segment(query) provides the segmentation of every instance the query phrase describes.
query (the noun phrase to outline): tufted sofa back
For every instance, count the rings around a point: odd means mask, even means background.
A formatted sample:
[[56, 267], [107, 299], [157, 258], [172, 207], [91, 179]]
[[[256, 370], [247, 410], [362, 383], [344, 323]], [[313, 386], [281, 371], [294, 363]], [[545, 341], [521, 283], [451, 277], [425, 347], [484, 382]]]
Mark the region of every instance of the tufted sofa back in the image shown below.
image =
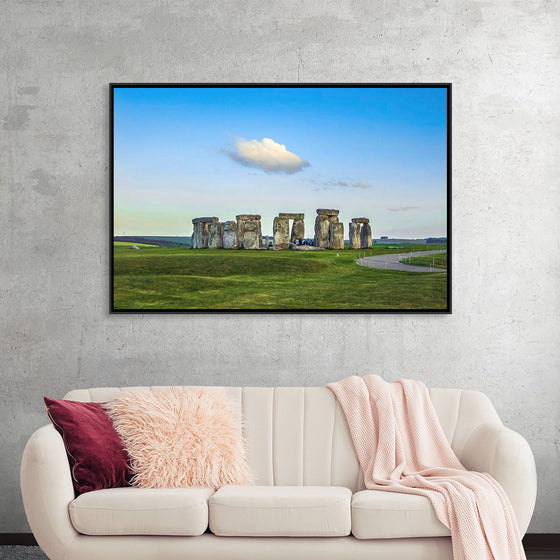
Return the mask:
[[[363, 476], [353, 446], [348, 426], [341, 408], [332, 392], [324, 387], [280, 387], [274, 388], [252, 387], [222, 387], [237, 405], [243, 421], [243, 430], [247, 445], [249, 463], [257, 485], [332, 485], [348, 487], [353, 492], [364, 489]], [[430, 389], [430, 397], [446, 436], [456, 454], [460, 460], [467, 438], [481, 422], [500, 422], [497, 413], [487, 397], [480, 392], [451, 389]], [[102, 402], [114, 399], [120, 391], [145, 390], [157, 391], [166, 388], [159, 386], [147, 387], [101, 388], [74, 390], [65, 395], [65, 399], [87, 402]]]

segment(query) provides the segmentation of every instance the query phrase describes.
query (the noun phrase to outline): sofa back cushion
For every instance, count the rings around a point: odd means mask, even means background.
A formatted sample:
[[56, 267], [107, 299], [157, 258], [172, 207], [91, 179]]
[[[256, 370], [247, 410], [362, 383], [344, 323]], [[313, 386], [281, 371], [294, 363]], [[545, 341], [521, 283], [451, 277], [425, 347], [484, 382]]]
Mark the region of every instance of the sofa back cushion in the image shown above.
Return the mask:
[[[321, 485], [344, 486], [354, 492], [364, 489], [363, 478], [343, 412], [331, 391], [325, 387], [279, 387], [275, 388], [255, 387], [222, 387], [239, 409], [243, 419], [249, 466], [256, 485], [283, 485], [287, 486], [308, 485]], [[479, 392], [454, 389], [430, 389], [430, 396], [447, 438], [460, 459], [465, 442], [476, 426], [482, 422], [497, 420], [497, 414], [487, 397]], [[67, 394], [65, 398], [75, 400], [101, 402], [113, 399], [122, 390], [160, 390], [165, 387], [148, 387], [106, 388], [75, 390]]]

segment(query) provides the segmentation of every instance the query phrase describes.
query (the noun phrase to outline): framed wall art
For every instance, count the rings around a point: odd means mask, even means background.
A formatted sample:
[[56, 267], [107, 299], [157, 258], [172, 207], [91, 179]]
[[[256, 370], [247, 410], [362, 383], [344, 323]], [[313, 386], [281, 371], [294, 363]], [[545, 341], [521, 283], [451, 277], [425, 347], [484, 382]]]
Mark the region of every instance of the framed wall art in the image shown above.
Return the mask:
[[111, 84], [111, 311], [116, 312], [280, 312], [451, 312], [451, 84]]

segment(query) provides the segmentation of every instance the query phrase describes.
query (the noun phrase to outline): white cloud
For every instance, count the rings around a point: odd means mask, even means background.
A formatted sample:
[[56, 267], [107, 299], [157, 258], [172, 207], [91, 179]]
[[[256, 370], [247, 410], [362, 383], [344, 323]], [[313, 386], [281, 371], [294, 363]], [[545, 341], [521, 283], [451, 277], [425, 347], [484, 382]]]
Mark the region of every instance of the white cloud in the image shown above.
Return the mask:
[[258, 168], [267, 172], [291, 174], [298, 172], [311, 165], [299, 156], [287, 150], [286, 146], [278, 143], [269, 138], [264, 138], [260, 141], [256, 140], [246, 140], [242, 138], [235, 138], [234, 149], [225, 148], [221, 150], [235, 161], [245, 166]]
[[332, 179], [327, 181], [316, 180], [312, 181], [313, 183], [321, 186], [322, 188], [316, 190], [331, 190], [340, 188], [341, 189], [371, 189], [372, 185], [362, 180], [353, 181], [339, 180]]

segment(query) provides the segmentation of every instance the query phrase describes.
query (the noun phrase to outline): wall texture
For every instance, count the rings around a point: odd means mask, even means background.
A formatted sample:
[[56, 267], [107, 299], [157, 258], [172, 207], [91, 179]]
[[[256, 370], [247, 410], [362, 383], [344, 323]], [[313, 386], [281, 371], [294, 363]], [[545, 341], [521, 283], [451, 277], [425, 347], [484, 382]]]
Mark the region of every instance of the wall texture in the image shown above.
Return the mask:
[[[5, 0], [0, 7], [3, 46], [0, 52], [0, 418], [0, 532], [28, 532], [19, 492], [18, 467], [24, 444], [33, 430], [47, 421], [40, 398], [45, 394], [60, 398], [69, 388], [141, 384], [322, 385], [351, 374], [379, 373], [390, 381], [401, 376], [421, 379], [431, 386], [481, 389], [491, 397], [506, 424], [529, 439], [537, 459], [541, 487], [530, 532], [560, 532], [560, 383], [560, 267], [559, 263], [560, 165], [560, 12], [555, 1], [505, 0], [500, 2], [465, 0], [330, 1], [152, 1]], [[253, 315], [109, 315], [109, 82], [350, 82], [453, 82], [453, 315], [406, 315], [257, 314]]]

